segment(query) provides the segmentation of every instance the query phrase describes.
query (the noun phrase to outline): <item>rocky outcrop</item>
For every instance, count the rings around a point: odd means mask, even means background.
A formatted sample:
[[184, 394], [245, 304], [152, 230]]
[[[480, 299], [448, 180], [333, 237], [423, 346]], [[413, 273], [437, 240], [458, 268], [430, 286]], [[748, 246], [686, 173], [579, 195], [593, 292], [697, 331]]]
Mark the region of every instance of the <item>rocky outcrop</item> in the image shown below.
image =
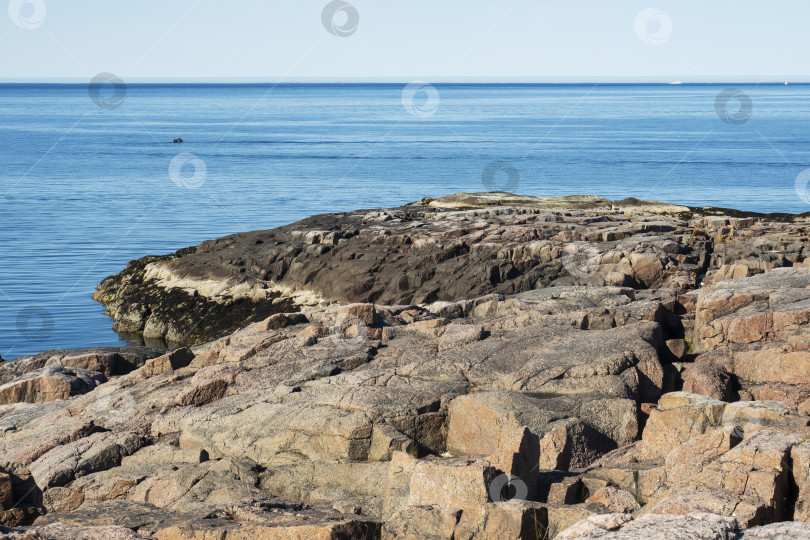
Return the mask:
[[707, 283], [802, 264], [810, 253], [801, 242], [808, 232], [803, 216], [753, 214], [729, 216], [714, 208], [697, 209], [633, 199], [613, 202], [593, 196], [538, 198], [501, 194], [460, 194], [391, 209], [320, 215], [272, 230], [243, 233], [211, 241], [162, 257], [144, 257], [100, 284], [95, 298], [106, 305], [118, 331], [187, 346], [210, 340], [274, 313], [338, 302], [372, 302], [390, 305], [465, 300], [490, 293], [513, 294], [543, 287], [565, 285], [620, 285], [643, 289], [656, 288], [695, 289], [705, 277]]
[[703, 227], [713, 236], [713, 251], [711, 268], [704, 281], [707, 286], [721, 281], [757, 275], [781, 267], [803, 266], [810, 253], [807, 243], [807, 213], [800, 216], [774, 215], [763, 218], [759, 216], [711, 216], [703, 219]]
[[123, 527], [117, 526], [95, 526], [85, 527], [56, 523], [45, 526], [19, 529], [0, 528], [0, 539], [5, 540], [131, 540], [148, 538]]
[[[99, 292], [122, 327], [194, 346], [171, 350], [142, 347], [49, 352], [0, 365], [0, 468], [34, 490], [25, 503], [0, 513], [3, 524], [32, 528], [8, 534], [171, 539], [279, 537], [286, 538], [730, 538], [801, 537], [810, 518], [809, 382], [803, 381], [806, 290], [810, 285], [802, 249], [794, 246], [784, 259], [771, 259], [770, 249], [744, 250], [753, 233], [772, 242], [799, 236], [805, 225], [795, 216], [743, 216], [635, 200], [613, 202], [593, 197], [550, 199], [464, 194], [389, 210], [318, 216], [280, 229], [235, 235], [166, 257], [141, 259], [100, 286]], [[742, 256], [751, 271], [722, 269]]]
[[784, 540], [799, 540], [810, 536], [810, 525], [802, 523], [779, 523], [740, 531], [736, 519], [708, 513], [693, 513], [678, 516], [649, 515], [634, 520], [630, 514], [614, 514], [594, 516], [567, 529], [556, 537], [561, 540], [620, 540], [642, 538], [653, 540], [669, 540], [675, 538], [686, 538], [698, 540], [749, 540], [753, 539]]
[[32, 371], [20, 377], [0, 386], [0, 404], [26, 402], [30, 403], [65, 399], [71, 396], [88, 392], [100, 384], [106, 382], [106, 377], [100, 373], [79, 368], [68, 368], [61, 366], [50, 366], [42, 369]]
[[272, 313], [333, 303], [370, 302], [391, 305], [466, 300], [490, 293], [513, 294], [553, 285], [621, 285], [645, 288], [665, 286], [686, 289], [694, 287], [708, 262], [709, 240], [704, 232], [677, 218], [665, 217], [660, 212], [679, 213], [689, 209], [670, 205], [639, 206], [639, 200], [626, 206], [594, 197], [540, 199], [470, 195], [463, 198], [444, 198], [389, 210], [356, 212], [317, 216], [273, 230], [239, 234], [207, 242], [166, 257], [148, 257], [130, 263], [124, 271], [100, 283], [95, 298], [106, 305], [120, 333], [134, 333], [188, 345], [219, 337], [243, 324], [265, 318]]
[[[383, 525], [385, 537], [419, 537], [427, 527], [439, 527], [449, 535], [484, 538], [503, 528], [516, 538], [606, 512], [674, 508], [682, 490], [725, 491], [752, 506], [751, 525], [783, 518], [792, 473], [777, 464], [801, 446], [795, 436], [751, 429], [741, 422], [743, 406], [686, 394], [661, 394], [665, 380], [663, 332], [655, 319], [662, 309], [659, 301], [635, 298], [631, 289], [566, 287], [507, 296], [492, 296], [456, 303], [393, 307], [365, 305], [334, 306], [282, 317], [277, 315], [192, 351], [185, 348], [145, 361], [142, 366], [85, 394], [56, 402], [8, 405], [0, 425], [15, 426], [0, 439], [0, 453], [30, 468], [51, 519], [86, 527], [104, 524], [66, 516], [88, 516], [112, 500], [151, 505], [182, 521], [141, 532], [185, 539], [225, 525], [198, 519], [219, 505], [272, 496], [341, 509]], [[764, 431], [767, 418], [787, 431], [802, 422], [799, 413], [770, 408], [755, 420]], [[627, 452], [628, 445], [651, 464], [592, 463], [607, 452]], [[755, 491], [734, 491], [732, 485], [719, 484], [734, 466], [758, 479], [739, 481]], [[658, 401], [641, 433], [642, 403]], [[565, 472], [574, 482], [551, 480], [547, 468]], [[595, 312], [610, 316], [607, 330], [588, 316]], [[768, 485], [765, 461], [776, 464]], [[750, 452], [760, 459], [751, 469]], [[40, 408], [36, 415], [21, 405]]]
[[141, 339], [148, 344], [155, 344], [159, 347], [200, 343], [226, 334], [247, 323], [263, 319], [269, 315], [296, 309], [297, 305], [278, 291], [261, 287], [259, 291], [243, 285], [239, 279], [207, 280], [189, 285], [176, 281], [165, 284], [150, 272], [162, 271], [162, 264], [176, 260], [197, 250], [191, 247], [168, 256], [143, 258], [129, 263], [124, 271], [106, 279], [100, 284], [94, 298], [103, 303], [115, 321], [113, 328], [124, 337], [133, 340]]
[[631, 515], [619, 513], [593, 516], [567, 529], [556, 537], [561, 540], [621, 540], [637, 538], [643, 538], [651, 540], [668, 540], [679, 537], [697, 540], [734, 539], [738, 530], [736, 520], [717, 515], [705, 514], [693, 514], [673, 516], [647, 516], [634, 520]]
[[294, 501], [272, 498], [248, 499], [232, 504], [223, 504], [209, 508], [205, 514], [168, 512], [155, 505], [120, 501], [102, 504], [91, 509], [74, 511], [64, 514], [50, 514], [38, 519], [31, 530], [58, 540], [79, 537], [66, 535], [82, 533], [92, 540], [113, 538], [147, 538], [159, 540], [194, 540], [202, 538], [281, 538], [295, 540], [319, 539], [354, 540], [370, 540], [379, 537], [380, 525], [361, 516], [346, 514], [331, 508], [310, 506]]
[[537, 483], [541, 462], [560, 469], [584, 465], [603, 454], [635, 440], [639, 434], [639, 403], [657, 400], [664, 387], [663, 346], [662, 301], [625, 288], [562, 287], [510, 296], [492, 295], [465, 301], [403, 306], [360, 304], [326, 307], [288, 315], [275, 315], [206, 345], [151, 358], [129, 373], [117, 375], [88, 393], [42, 404], [15, 403], [0, 412], [0, 455], [30, 468], [50, 516], [74, 515], [115, 500], [149, 504], [174, 514], [209, 512], [215, 505], [272, 496], [294, 499], [306, 504], [355, 509], [368, 519], [390, 523], [387, 534], [413, 529], [405, 518], [427, 505], [444, 517], [451, 507], [461, 517], [449, 530], [484, 538], [498, 522], [518, 532], [546, 527], [547, 509], [539, 502], [510, 508], [494, 506], [493, 483], [505, 474], [516, 478], [501, 488], [526, 487], [528, 498], [540, 499]]
[[78, 368], [101, 373], [107, 377], [126, 374], [143, 365], [146, 360], [165, 354], [168, 350], [143, 347], [96, 347], [87, 349], [67, 350], [52, 350], [0, 363], [0, 384], [5, 384], [30, 372], [52, 366], [62, 366], [70, 368]]
[[703, 355], [697, 359], [733, 377], [743, 397], [752, 397], [759, 400], [779, 400], [806, 410], [810, 405], [810, 352], [805, 329], [810, 317], [810, 268], [786, 269], [779, 268], [762, 275], [718, 283], [701, 290], [696, 311], [695, 350]]

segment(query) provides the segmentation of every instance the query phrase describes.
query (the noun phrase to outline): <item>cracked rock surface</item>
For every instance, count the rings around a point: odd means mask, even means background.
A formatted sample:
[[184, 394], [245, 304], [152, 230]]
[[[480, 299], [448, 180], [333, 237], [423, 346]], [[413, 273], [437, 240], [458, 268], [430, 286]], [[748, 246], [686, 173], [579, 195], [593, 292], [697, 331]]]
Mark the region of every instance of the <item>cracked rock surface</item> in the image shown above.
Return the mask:
[[810, 335], [810, 268], [804, 268], [805, 225], [799, 216], [758, 216], [632, 200], [612, 202], [594, 197], [540, 199], [498, 194], [459, 195], [394, 209], [319, 216], [279, 229], [230, 236], [170, 256], [142, 259], [100, 285], [98, 294], [122, 327], [171, 342], [208, 310], [212, 321], [179, 347], [134, 347], [52, 351], [0, 364], [0, 519], [0, 538], [156, 538], [160, 540], [274, 538], [462, 538], [715, 539], [804, 538], [810, 531], [810, 372], [805, 335]]

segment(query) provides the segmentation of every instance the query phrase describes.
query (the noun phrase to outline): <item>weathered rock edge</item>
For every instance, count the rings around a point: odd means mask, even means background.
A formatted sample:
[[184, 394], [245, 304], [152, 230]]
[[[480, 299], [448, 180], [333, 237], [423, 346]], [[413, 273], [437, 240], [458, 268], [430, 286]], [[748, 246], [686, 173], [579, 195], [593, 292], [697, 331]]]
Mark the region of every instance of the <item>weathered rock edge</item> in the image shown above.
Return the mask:
[[[775, 257], [771, 244], [763, 243], [758, 250], [746, 246], [751, 236], [775, 239], [788, 247], [809, 215], [761, 214], [714, 208], [696, 208], [632, 199], [612, 202], [596, 196], [543, 198], [497, 193], [454, 195], [437, 199], [424, 199], [400, 208], [319, 215], [277, 229], [241, 233], [213, 240], [163, 256], [149, 256], [130, 262], [123, 271], [101, 281], [94, 296], [115, 320], [113, 328], [126, 337], [153, 345], [192, 346], [226, 335], [239, 327], [272, 315], [336, 303], [369, 302], [393, 305], [456, 301], [492, 293], [513, 294], [555, 285], [618, 285], [639, 288], [671, 287], [687, 291], [697, 288], [708, 271], [718, 279], [750, 275], [804, 261], [801, 245], [793, 256]], [[573, 273], [565, 265], [567, 256], [577, 263], [596, 267]], [[734, 241], [735, 232], [749, 233]]]

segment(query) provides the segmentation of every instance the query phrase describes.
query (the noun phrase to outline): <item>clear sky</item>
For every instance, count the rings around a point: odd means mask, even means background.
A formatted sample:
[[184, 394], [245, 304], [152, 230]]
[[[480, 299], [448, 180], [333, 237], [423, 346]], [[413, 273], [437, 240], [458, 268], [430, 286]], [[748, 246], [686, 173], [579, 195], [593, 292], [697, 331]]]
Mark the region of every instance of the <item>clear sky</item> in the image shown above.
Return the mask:
[[[708, 82], [780, 80], [810, 81], [810, 2], [803, 0], [622, 1], [588, 0], [350, 0], [351, 7], [336, 11], [334, 23], [347, 36], [332, 35], [321, 20], [326, 0], [141, 0], [137, 2], [90, 0], [10, 0], [8, 16], [0, 16], [0, 80], [85, 79], [107, 71], [131, 82], [146, 78], [182, 78], [280, 81], [423, 80], [430, 82], [453, 80], [625, 81], [630, 80]], [[351, 19], [353, 8], [359, 19], [355, 29]]]

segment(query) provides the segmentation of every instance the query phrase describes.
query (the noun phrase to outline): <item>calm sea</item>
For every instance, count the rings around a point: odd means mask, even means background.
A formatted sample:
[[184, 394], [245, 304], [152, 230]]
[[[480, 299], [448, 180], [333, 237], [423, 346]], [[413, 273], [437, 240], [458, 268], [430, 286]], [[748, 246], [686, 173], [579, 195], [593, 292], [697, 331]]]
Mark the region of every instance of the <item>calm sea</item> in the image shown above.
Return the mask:
[[[134, 258], [171, 251], [234, 232], [275, 227], [316, 213], [397, 205], [430, 196], [504, 188], [524, 194], [551, 196], [584, 192], [614, 199], [632, 196], [693, 205], [711, 205], [763, 211], [810, 211], [807, 194], [794, 190], [796, 177], [810, 165], [810, 86], [732, 86], [740, 91], [717, 97], [727, 86], [451, 85], [403, 89], [403, 85], [232, 85], [228, 86], [130, 85], [116, 95], [105, 86], [94, 102], [86, 86], [0, 86], [0, 246], [0, 354], [6, 359], [49, 349], [121, 344], [102, 308], [90, 298], [96, 284]], [[481, 176], [491, 162], [503, 162], [488, 169], [497, 172], [489, 182]], [[170, 142], [179, 136], [185, 141], [181, 146]]]

